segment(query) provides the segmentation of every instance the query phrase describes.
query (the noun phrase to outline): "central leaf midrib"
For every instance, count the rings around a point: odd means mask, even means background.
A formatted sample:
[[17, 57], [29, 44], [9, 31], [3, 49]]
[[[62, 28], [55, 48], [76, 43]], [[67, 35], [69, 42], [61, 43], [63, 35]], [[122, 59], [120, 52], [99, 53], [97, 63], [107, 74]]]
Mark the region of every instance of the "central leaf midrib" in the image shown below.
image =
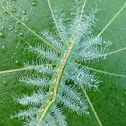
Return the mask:
[[56, 78], [56, 82], [54, 87], [53, 96], [52, 100], [48, 103], [44, 110], [38, 123], [39, 124], [40, 124], [46, 113], [50, 107], [55, 101], [56, 99], [57, 91], [60, 79], [62, 75], [63, 71], [64, 68], [70, 55], [72, 49], [75, 42], [75, 39], [74, 39], [71, 44], [67, 52], [67, 54], [66, 54], [64, 59], [62, 63], [61, 64], [60, 68], [58, 72], [58, 74]]

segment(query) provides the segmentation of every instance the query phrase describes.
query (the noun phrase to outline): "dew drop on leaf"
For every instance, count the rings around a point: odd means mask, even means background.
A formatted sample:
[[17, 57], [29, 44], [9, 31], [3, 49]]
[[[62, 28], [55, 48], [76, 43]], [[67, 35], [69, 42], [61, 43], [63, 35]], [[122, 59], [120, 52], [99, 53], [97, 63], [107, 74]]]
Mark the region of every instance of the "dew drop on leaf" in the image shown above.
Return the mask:
[[18, 21], [15, 23], [20, 24], [20, 22]]
[[24, 34], [22, 33], [19, 34], [21, 35], [19, 36], [24, 37]]
[[126, 98], [126, 91], [124, 91], [124, 95]]
[[14, 59], [13, 55], [11, 58], [12, 59]]
[[20, 30], [22, 29], [18, 26], [17, 25], [16, 30]]
[[29, 18], [27, 18], [27, 21], [31, 21], [31, 19]]
[[7, 86], [7, 81], [4, 81], [4, 86]]
[[8, 62], [7, 58], [5, 61], [6, 62]]
[[20, 61], [16, 60], [15, 63], [16, 65], [20, 65]]
[[3, 30], [6, 28], [3, 26], [0, 28]]
[[120, 102], [119, 104], [120, 106], [124, 106], [124, 102]]
[[89, 112], [86, 112], [86, 115], [89, 115]]
[[18, 61], [16, 59], [15, 64], [18, 64]]
[[33, 1], [32, 4], [32, 6], [37, 6], [37, 1]]
[[8, 29], [10, 30], [8, 31], [12, 31], [14, 27], [12, 26], [11, 25]]
[[3, 103], [3, 101], [0, 101], [0, 103]]
[[121, 105], [124, 106], [124, 102], [122, 102]]
[[6, 10], [4, 10], [4, 13], [8, 14]]
[[26, 15], [26, 10], [23, 10], [23, 14]]
[[116, 99], [120, 98], [118, 97], [117, 95]]
[[3, 32], [0, 32], [0, 38], [5, 38], [5, 36]]
[[8, 50], [7, 49], [5, 45], [3, 45], [1, 50], [3, 54], [4, 53]]
[[16, 51], [14, 54], [15, 55], [17, 55]]
[[12, 12], [15, 13], [16, 13], [16, 8], [13, 8]]

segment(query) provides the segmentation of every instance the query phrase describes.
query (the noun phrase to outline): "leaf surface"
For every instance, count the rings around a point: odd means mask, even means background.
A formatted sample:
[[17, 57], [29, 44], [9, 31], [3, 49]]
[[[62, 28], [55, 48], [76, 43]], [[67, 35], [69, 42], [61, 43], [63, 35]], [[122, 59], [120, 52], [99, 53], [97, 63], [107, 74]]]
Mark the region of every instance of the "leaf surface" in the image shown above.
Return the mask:
[[[37, 37], [21, 24], [8, 14], [0, 7], [0, 67], [0, 71], [4, 71], [6, 70], [20, 68], [24, 66], [24, 63], [31, 62], [36, 60], [36, 56], [34, 56], [27, 51], [29, 45], [33, 46], [37, 43], [41, 42], [39, 38]], [[100, 73], [96, 73], [97, 76], [100, 77], [101, 82], [99, 88], [100, 92], [92, 90], [87, 92], [92, 103], [101, 121], [103, 126], [113, 125], [116, 126], [120, 125], [121, 126], [126, 125], [126, 82], [125, 84], [126, 78], [124, 77], [118, 77], [104, 74]], [[54, 32], [54, 24], [52, 23], [51, 14], [46, 0], [28, 1], [30, 0], [1, 0], [0, 4], [12, 13], [34, 31], [39, 34], [41, 32], [45, 29], [49, 29], [50, 31]], [[10, 119], [11, 115], [12, 115], [20, 109], [22, 108], [21, 106], [16, 104], [12, 97], [17, 95], [21, 93], [30, 91], [30, 89], [26, 89], [22, 86], [20, 86], [19, 78], [24, 73], [23, 72], [19, 72], [1, 75], [0, 82], [0, 100], [0, 125], [8, 126], [9, 125], [22, 125], [22, 122], [17, 119]], [[96, 37], [105, 26], [124, 4], [126, 2], [123, 0], [121, 1], [117, 0], [116, 2], [113, 0], [108, 1], [98, 0], [97, 1], [87, 0], [86, 8], [86, 12], [92, 8], [98, 7], [100, 10], [96, 15], [97, 20], [95, 29], [93, 27], [93, 32]], [[126, 18], [125, 13], [126, 9], [124, 9], [119, 15], [104, 32], [102, 35], [103, 40], [112, 42], [112, 46], [109, 48], [109, 52], [122, 48], [126, 46], [126, 22]], [[96, 69], [113, 73], [126, 75], [126, 67], [125, 63], [126, 59], [125, 50], [124, 50], [117, 53], [110, 55], [104, 60], [91, 64], [83, 64]], [[98, 125], [93, 113], [90, 109], [90, 116], [86, 116], [80, 117], [75, 113], [71, 114], [64, 110], [64, 114], [68, 115], [67, 119], [68, 126]], [[71, 17], [70, 10], [75, 2], [74, 0], [57, 0], [55, 1], [51, 1], [51, 5], [54, 11], [56, 6], [62, 10], [67, 18]]]

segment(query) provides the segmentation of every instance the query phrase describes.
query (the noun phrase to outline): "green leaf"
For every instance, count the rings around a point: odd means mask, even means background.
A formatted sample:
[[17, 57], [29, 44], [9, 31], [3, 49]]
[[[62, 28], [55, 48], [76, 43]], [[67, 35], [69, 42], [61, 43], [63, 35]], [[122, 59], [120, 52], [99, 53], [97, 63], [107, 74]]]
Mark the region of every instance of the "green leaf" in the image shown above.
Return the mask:
[[[0, 71], [10, 70], [24, 67], [24, 63], [36, 61], [37, 56], [35, 56], [28, 52], [27, 48], [34, 47], [36, 43], [41, 43], [41, 39], [28, 29], [29, 27], [33, 31], [39, 35], [45, 28], [52, 32], [56, 31], [52, 28], [55, 26], [51, 17], [51, 14], [46, 0], [38, 0], [34, 1], [24, 0], [1, 0], [0, 4], [24, 23], [28, 26], [28, 28], [24, 27], [20, 22], [16, 20], [4, 10], [5, 9], [0, 8]], [[96, 72], [96, 76], [98, 76], [102, 82], [99, 85], [99, 91], [93, 91], [95, 89], [87, 90], [88, 97], [89, 97], [94, 108], [103, 126], [125, 126], [126, 124], [126, 78], [124, 77], [115, 76], [104, 73], [98, 72], [92, 70], [91, 73]], [[0, 74], [0, 126], [6, 126], [23, 125], [24, 119], [22, 122], [16, 118], [10, 119], [14, 114], [19, 112], [20, 109], [27, 109], [28, 111], [28, 106], [24, 107], [15, 103], [14, 97], [24, 93], [32, 94], [32, 88], [26, 88], [22, 86], [19, 80], [24, 73], [23, 71], [4, 74]], [[94, 36], [97, 36], [107, 24], [120, 9], [125, 4], [125, 0], [111, 0], [107, 1], [99, 0], [94, 1], [88, 0], [87, 1], [85, 8], [86, 13], [91, 10], [91, 8], [95, 9], [96, 7], [101, 10], [97, 12], [96, 17], [99, 21], [96, 21], [96, 27], [93, 28], [93, 32]], [[126, 8], [114, 19], [114, 20], [105, 31], [101, 35], [103, 40], [112, 42], [108, 52], [112, 52], [119, 49], [126, 47], [126, 22], [126, 18], [125, 14]], [[121, 75], [126, 75], [126, 67], [125, 63], [126, 59], [126, 55], [125, 54], [126, 50], [122, 50], [122, 51], [108, 55], [105, 60], [99, 60], [99, 62], [93, 63], [84, 63], [84, 65], [98, 70], [104, 71]], [[78, 116], [77, 113], [72, 113], [72, 114], [65, 109], [63, 113], [68, 116], [66, 119], [68, 126], [86, 126], [90, 125], [97, 126], [98, 123], [90, 107], [89, 109], [89, 116]], [[50, 0], [53, 11], [55, 11], [55, 7], [62, 9], [62, 12], [64, 12], [66, 18], [72, 18], [70, 8], [74, 6], [77, 0]]]

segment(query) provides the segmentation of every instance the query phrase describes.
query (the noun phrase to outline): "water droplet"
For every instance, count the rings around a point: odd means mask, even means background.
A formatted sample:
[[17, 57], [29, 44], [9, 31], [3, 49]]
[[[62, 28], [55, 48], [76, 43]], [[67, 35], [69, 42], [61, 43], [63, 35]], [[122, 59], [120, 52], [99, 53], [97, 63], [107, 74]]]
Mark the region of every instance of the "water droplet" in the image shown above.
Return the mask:
[[10, 26], [9, 29], [9, 31], [12, 31], [14, 27], [12, 26]]
[[53, 95], [53, 92], [49, 93], [52, 95]]
[[5, 10], [3, 11], [7, 14], [9, 13]]
[[27, 18], [27, 21], [31, 21], [31, 19], [29, 18]]
[[124, 106], [124, 102], [122, 102], [121, 105]]
[[126, 98], [126, 91], [124, 91], [124, 95]]
[[15, 63], [16, 64], [19, 62], [16, 60]]
[[120, 106], [124, 106], [126, 104], [124, 102], [120, 102], [119, 104]]
[[17, 55], [16, 51], [15, 53], [12, 54]]
[[15, 33], [17, 33], [17, 30], [14, 30]]
[[13, 8], [12, 12], [15, 13], [16, 13], [16, 8]]
[[8, 60], [5, 60], [5, 62], [8, 62]]
[[7, 86], [7, 81], [4, 81], [4, 86]]
[[87, 112], [86, 111], [86, 115], [89, 115], [91, 113]]
[[3, 54], [4, 53], [8, 50], [7, 49], [5, 45], [3, 45], [1, 50]]
[[3, 32], [0, 32], [0, 38], [5, 38], [5, 36]]
[[23, 10], [23, 14], [26, 15], [26, 10]]
[[20, 30], [22, 29], [18, 26], [17, 25], [16, 30]]
[[18, 24], [20, 24], [20, 21], [15, 22]]
[[20, 65], [20, 63], [17, 59], [15, 62], [16, 65]]
[[12, 59], [14, 59], [13, 55], [11, 58]]
[[37, 6], [37, 1], [33, 1], [32, 4], [32, 6]]
[[24, 34], [22, 33], [19, 34], [21, 35], [19, 36], [24, 37]]
[[6, 28], [3, 26], [0, 28], [3, 30]]
[[0, 103], [3, 103], [3, 101], [0, 101]]

